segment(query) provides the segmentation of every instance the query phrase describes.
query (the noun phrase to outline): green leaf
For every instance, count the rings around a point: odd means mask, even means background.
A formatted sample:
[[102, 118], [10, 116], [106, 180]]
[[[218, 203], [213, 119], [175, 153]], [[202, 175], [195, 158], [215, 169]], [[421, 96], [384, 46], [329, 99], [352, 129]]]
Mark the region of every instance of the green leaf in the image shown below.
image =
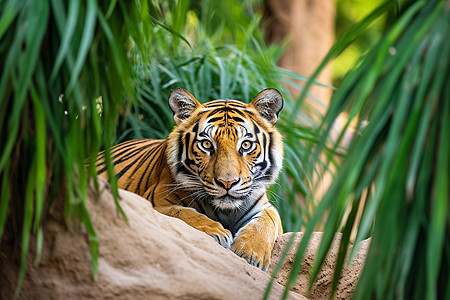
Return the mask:
[[[50, 77], [50, 84], [55, 80], [57, 75], [64, 60], [72, 61], [72, 58], [67, 57], [69, 53], [70, 48], [75, 32], [77, 26], [78, 18], [80, 10], [80, 1], [75, 0], [71, 0], [67, 9], [68, 13], [66, 22], [63, 23], [63, 21], [57, 22], [59, 30], [61, 33], [62, 41], [57, 55], [53, 67]], [[68, 64], [72, 67], [73, 61]], [[58, 1], [53, 1], [53, 3], [58, 3]]]
[[6, 221], [10, 198], [11, 198], [10, 183], [8, 179], [7, 173], [10, 169], [10, 162], [8, 162], [5, 167], [5, 171], [1, 174], [0, 179], [1, 177], [1, 192], [0, 197], [1, 195], [0, 206], [0, 239], [3, 235]]
[[45, 115], [41, 100], [37, 94], [33, 86], [31, 88], [31, 94], [34, 106], [34, 111], [36, 135], [36, 149], [35, 160], [36, 164], [35, 187], [35, 196], [34, 219], [34, 231], [38, 233], [37, 254], [36, 261], [39, 261], [42, 250], [42, 235], [41, 222], [43, 213], [44, 199], [47, 181], [46, 152], [46, 144], [47, 144]]
[[186, 46], [187, 44], [192, 51], [193, 49], [191, 45], [187, 39], [179, 33], [154, 17], [152, 15], [150, 18], [153, 24], [160, 26], [162, 28], [176, 37], [180, 39], [186, 43]]
[[[87, 0], [87, 5], [85, 19], [84, 27], [80, 44], [77, 57], [71, 74], [72, 74], [66, 90], [66, 94], [70, 95], [72, 91], [75, 87], [79, 78], [80, 73], [84, 64], [85, 64], [86, 57], [91, 45], [95, 30], [97, 13], [97, 5], [95, 0]], [[78, 103], [78, 107], [81, 108], [82, 106], [81, 101], [77, 96], [76, 99]]]
[[19, 1], [9, 0], [6, 4], [2, 4], [4, 5], [0, 20], [0, 38], [1, 40], [5, 32], [11, 25], [14, 19], [17, 15], [19, 10], [18, 9], [20, 5], [22, 5]]
[[31, 2], [28, 10], [23, 12], [22, 17], [28, 17], [28, 21], [25, 34], [25, 41], [27, 46], [24, 52], [24, 56], [18, 63], [19, 73], [17, 82], [13, 82], [14, 87], [17, 91], [14, 95], [14, 104], [9, 118], [8, 129], [9, 136], [4, 146], [3, 153], [0, 158], [0, 170], [2, 170], [9, 157], [15, 143], [17, 134], [20, 115], [26, 99], [26, 95], [31, 79], [33, 71], [37, 63], [42, 40], [44, 36], [46, 26], [48, 22], [49, 10], [48, 3], [35, 0]]

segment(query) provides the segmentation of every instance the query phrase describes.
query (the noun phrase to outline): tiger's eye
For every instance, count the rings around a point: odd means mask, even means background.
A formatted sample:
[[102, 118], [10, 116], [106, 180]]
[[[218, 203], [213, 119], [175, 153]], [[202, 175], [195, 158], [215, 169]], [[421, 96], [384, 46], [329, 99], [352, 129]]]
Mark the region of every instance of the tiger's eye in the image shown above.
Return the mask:
[[210, 141], [206, 140], [205, 140], [201, 142], [202, 147], [207, 150], [211, 150], [212, 149], [212, 145]]
[[252, 146], [252, 142], [250, 141], [245, 141], [241, 144], [241, 148], [245, 150], [249, 150], [251, 147]]

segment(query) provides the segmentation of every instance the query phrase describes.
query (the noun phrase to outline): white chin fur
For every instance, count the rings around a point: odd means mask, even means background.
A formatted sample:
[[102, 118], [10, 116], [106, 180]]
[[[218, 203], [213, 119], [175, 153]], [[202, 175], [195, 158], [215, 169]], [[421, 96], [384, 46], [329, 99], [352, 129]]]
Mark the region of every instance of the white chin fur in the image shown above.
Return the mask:
[[228, 197], [222, 197], [224, 198], [216, 199], [212, 200], [212, 204], [213, 206], [218, 208], [219, 209], [225, 210], [238, 209], [242, 204], [243, 200], [238, 200], [232, 199]]

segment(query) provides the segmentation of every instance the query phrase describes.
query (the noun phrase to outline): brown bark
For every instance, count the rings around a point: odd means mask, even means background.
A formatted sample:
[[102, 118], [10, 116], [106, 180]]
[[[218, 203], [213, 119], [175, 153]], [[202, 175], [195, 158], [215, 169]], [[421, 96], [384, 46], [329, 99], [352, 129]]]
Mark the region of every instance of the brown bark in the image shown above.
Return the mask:
[[[322, 60], [332, 45], [334, 41], [335, 5], [334, 0], [265, 0], [265, 20], [266, 38], [269, 43], [280, 43], [287, 38], [288, 44], [286, 49], [278, 63], [282, 67], [307, 77], [311, 76]], [[315, 86], [309, 91], [327, 106], [328, 106], [332, 91], [330, 88]], [[331, 84], [331, 71], [329, 66], [322, 71], [317, 80], [322, 83]], [[315, 101], [310, 98], [306, 100], [323, 114], [326, 112], [326, 109]], [[290, 86], [290, 91], [294, 97], [298, 97], [301, 91]], [[297, 82], [300, 86], [304, 86], [305, 82]]]

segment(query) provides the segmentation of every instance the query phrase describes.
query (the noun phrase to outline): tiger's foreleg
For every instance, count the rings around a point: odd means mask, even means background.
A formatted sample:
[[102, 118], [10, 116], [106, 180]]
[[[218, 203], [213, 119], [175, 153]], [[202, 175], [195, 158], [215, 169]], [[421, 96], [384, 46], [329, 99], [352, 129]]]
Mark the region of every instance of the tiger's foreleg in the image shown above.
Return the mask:
[[220, 223], [212, 220], [203, 214], [199, 213], [195, 209], [187, 207], [173, 205], [171, 206], [154, 207], [156, 208], [154, 209], [163, 214], [183, 220], [184, 222], [198, 230], [202, 231], [211, 236], [221, 245], [227, 248], [231, 248], [231, 244], [233, 240], [231, 232], [223, 227]]
[[270, 258], [274, 243], [278, 235], [282, 234], [282, 228], [280, 216], [275, 208], [269, 203], [267, 203], [261, 213], [244, 226], [238, 231], [234, 240], [230, 248], [238, 255], [245, 259], [251, 264], [256, 266], [266, 271], [270, 263]]

